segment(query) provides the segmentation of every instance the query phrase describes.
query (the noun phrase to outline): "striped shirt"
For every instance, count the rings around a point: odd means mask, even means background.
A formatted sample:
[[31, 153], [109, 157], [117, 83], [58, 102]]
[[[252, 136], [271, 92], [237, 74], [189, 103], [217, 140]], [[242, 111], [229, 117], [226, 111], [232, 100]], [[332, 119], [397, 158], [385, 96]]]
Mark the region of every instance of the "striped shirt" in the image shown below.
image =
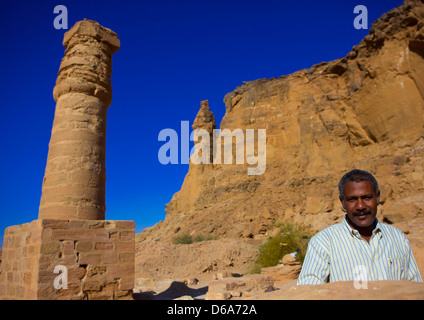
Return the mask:
[[317, 234], [310, 240], [304, 262], [296, 285], [319, 284], [330, 282], [360, 280], [364, 281], [389, 280], [408, 280], [422, 282], [421, 277], [408, 240], [403, 232], [389, 225], [381, 223], [377, 220], [376, 226], [368, 243], [360, 236], [359, 232], [350, 226], [344, 217], [342, 222], [326, 228]]

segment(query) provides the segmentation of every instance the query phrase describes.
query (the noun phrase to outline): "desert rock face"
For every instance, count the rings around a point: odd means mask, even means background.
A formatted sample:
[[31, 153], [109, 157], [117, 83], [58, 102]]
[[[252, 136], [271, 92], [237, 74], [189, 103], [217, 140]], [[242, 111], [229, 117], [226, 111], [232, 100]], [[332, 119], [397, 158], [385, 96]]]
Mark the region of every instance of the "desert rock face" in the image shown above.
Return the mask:
[[[277, 79], [263, 79], [247, 82], [225, 96], [226, 113], [219, 129], [266, 129], [266, 172], [261, 175], [248, 175], [246, 169], [250, 165], [228, 164], [190, 165], [189, 171], [180, 190], [166, 206], [166, 220], [136, 236], [139, 241], [151, 239], [168, 241], [177, 234], [212, 234], [219, 238], [262, 239], [271, 235], [274, 221], [287, 221], [307, 226], [315, 231], [340, 221], [343, 215], [338, 198], [337, 184], [342, 175], [350, 169], [357, 168], [372, 172], [379, 182], [382, 196], [378, 218], [389, 223], [402, 223], [422, 216], [424, 203], [424, 3], [417, 0], [407, 0], [403, 5], [385, 14], [373, 24], [368, 35], [343, 58], [328, 63], [324, 62]], [[213, 116], [201, 110], [192, 127], [211, 129], [214, 124]]]
[[[246, 82], [225, 96], [226, 113], [220, 125], [220, 130], [266, 129], [266, 171], [260, 175], [247, 175], [247, 168], [253, 165], [243, 164], [191, 164], [181, 189], [166, 206], [166, 219], [137, 235], [136, 279], [170, 278], [176, 279], [192, 275], [204, 281], [215, 280], [208, 272], [245, 273], [254, 258], [256, 245], [278, 232], [274, 222], [289, 222], [307, 227], [314, 233], [341, 221], [344, 213], [339, 202], [337, 184], [344, 173], [355, 168], [366, 170], [374, 174], [379, 182], [381, 193], [377, 218], [402, 230], [408, 237], [421, 274], [424, 274], [424, 113], [424, 2], [416, 0], [407, 0], [403, 5], [385, 14], [373, 24], [368, 35], [343, 58], [330, 62], [324, 62], [277, 79], [263, 79]], [[296, 282], [301, 266], [285, 264], [262, 269], [262, 276], [271, 276], [279, 290], [244, 294], [241, 284], [248, 278], [219, 279], [210, 283], [206, 298], [213, 299], [262, 299], [423, 299], [423, 284], [400, 281], [369, 282], [369, 290], [356, 290], [352, 282], [296, 287]], [[193, 129], [203, 128], [210, 133], [215, 127], [215, 119], [206, 102], [202, 102], [200, 110], [194, 121]], [[210, 236], [220, 240], [209, 241], [201, 246], [197, 244], [175, 246], [170, 243], [173, 238], [184, 234]], [[169, 262], [150, 258], [153, 251], [176, 262], [172, 267]], [[223, 262], [237, 256], [233, 266], [223, 266]], [[196, 261], [210, 261], [213, 256], [217, 263], [207, 263], [209, 269]], [[240, 249], [236, 255], [227, 250], [232, 247]], [[220, 241], [233, 241], [231, 246]], [[181, 270], [181, 260], [187, 270]]]
[[221, 272], [230, 272], [234, 270], [243, 273], [247, 273], [251, 267], [250, 263], [256, 254], [256, 250], [255, 246], [233, 239], [221, 239], [219, 240], [207, 241], [185, 245], [178, 245], [161, 242], [156, 242], [152, 243], [148, 241], [140, 243], [136, 246], [136, 286], [146, 282], [155, 281], [163, 279], [171, 279], [183, 281], [185, 278], [193, 276], [201, 280], [211, 280], [214, 274]]

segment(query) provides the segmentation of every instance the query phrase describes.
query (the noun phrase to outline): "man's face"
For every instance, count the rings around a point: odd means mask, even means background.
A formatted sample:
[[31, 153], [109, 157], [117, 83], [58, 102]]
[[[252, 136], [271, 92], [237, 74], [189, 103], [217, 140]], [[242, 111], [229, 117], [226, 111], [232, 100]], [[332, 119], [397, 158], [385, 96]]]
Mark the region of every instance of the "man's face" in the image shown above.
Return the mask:
[[344, 192], [343, 196], [340, 200], [351, 222], [352, 222], [357, 226], [362, 228], [372, 226], [376, 218], [379, 193], [376, 196], [371, 181], [361, 181], [359, 182], [347, 182], [344, 186]]

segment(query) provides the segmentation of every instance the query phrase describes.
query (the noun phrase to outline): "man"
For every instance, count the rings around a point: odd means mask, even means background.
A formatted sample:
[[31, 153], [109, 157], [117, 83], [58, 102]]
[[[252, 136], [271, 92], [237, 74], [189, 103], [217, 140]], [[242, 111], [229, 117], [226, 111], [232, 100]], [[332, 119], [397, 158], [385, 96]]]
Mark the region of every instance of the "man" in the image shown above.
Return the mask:
[[413, 256], [410, 244], [403, 232], [389, 225], [379, 222], [376, 216], [380, 193], [376, 179], [369, 172], [358, 170], [352, 170], [343, 176], [339, 183], [339, 198], [346, 214], [341, 223], [328, 227], [317, 234], [310, 240], [305, 258], [297, 284], [301, 285], [310, 284], [320, 284], [328, 282], [359, 280], [363, 281], [388, 280], [407, 280], [422, 282], [420, 274]]

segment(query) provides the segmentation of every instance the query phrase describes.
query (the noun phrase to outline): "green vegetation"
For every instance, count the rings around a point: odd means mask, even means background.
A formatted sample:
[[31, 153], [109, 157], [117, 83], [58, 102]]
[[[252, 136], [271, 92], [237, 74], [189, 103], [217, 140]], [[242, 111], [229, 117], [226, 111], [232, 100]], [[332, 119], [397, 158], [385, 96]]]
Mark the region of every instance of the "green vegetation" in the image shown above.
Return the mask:
[[286, 224], [278, 223], [277, 225], [280, 229], [278, 235], [270, 238], [260, 246], [258, 255], [254, 263], [251, 273], [260, 273], [261, 268], [263, 268], [277, 265], [283, 256], [297, 251], [296, 258], [302, 264], [305, 257], [307, 246], [312, 235], [305, 228], [298, 226], [294, 226], [290, 224]]
[[173, 243], [176, 244], [189, 244], [193, 243], [193, 240], [191, 235], [189, 234], [183, 234], [179, 236], [175, 236], [173, 239]]
[[190, 244], [195, 242], [199, 242], [211, 240], [215, 240], [215, 238], [214, 237], [210, 235], [206, 235], [206, 236], [202, 234], [197, 235], [193, 240], [193, 238], [190, 234], [186, 233], [179, 236], [174, 237], [173, 242], [175, 244]]
[[212, 240], [216, 240], [216, 238], [210, 235], [206, 235], [206, 236], [202, 234], [200, 234], [195, 237], [194, 242], [199, 242]]

